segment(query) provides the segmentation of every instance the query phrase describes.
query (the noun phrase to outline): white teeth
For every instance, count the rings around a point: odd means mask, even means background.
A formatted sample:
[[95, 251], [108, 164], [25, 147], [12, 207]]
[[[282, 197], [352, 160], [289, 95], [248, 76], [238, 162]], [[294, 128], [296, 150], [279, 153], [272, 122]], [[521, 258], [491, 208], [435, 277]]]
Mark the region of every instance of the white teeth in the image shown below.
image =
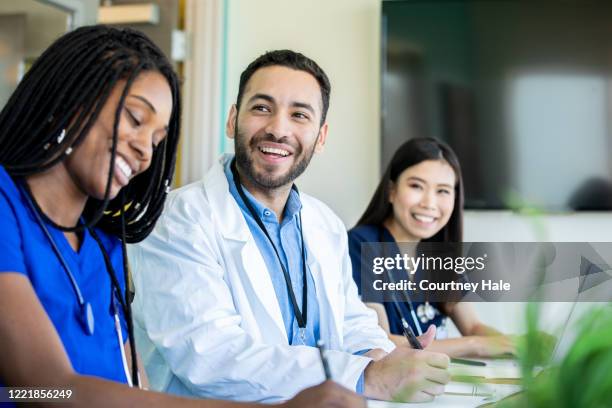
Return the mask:
[[128, 179], [130, 178], [132, 174], [132, 170], [128, 163], [121, 157], [117, 155], [116, 159], [116, 163], [119, 168]]
[[436, 219], [433, 217], [417, 214], [413, 214], [413, 217], [417, 220], [422, 222], [429, 223], [433, 222]]
[[280, 155], [284, 157], [288, 156], [290, 153], [287, 151], [282, 149], [267, 147], [259, 147], [260, 151], [261, 151], [264, 153], [268, 153]]

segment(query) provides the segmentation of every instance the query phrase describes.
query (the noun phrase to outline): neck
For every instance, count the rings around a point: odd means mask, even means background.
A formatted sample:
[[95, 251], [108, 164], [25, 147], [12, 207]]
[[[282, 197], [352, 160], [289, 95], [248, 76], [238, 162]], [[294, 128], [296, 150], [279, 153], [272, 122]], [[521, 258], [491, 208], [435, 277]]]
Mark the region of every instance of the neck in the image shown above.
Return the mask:
[[383, 224], [387, 229], [390, 233], [396, 242], [410, 242], [415, 243], [420, 242], [420, 239], [412, 235], [396, 221], [394, 217], [390, 217], [385, 220]]
[[275, 213], [279, 222], [281, 222], [284, 211], [284, 209], [291, 191], [291, 184], [286, 185], [273, 189], [264, 188], [254, 182], [242, 172], [239, 166], [237, 166], [238, 173], [240, 177], [240, 182], [249, 192], [257, 200]]
[[77, 224], [80, 217], [84, 210], [88, 197], [77, 186], [68, 173], [63, 163], [60, 162], [49, 170], [26, 177], [26, 181], [32, 194], [38, 205], [47, 217], [57, 224], [62, 226], [71, 227]]

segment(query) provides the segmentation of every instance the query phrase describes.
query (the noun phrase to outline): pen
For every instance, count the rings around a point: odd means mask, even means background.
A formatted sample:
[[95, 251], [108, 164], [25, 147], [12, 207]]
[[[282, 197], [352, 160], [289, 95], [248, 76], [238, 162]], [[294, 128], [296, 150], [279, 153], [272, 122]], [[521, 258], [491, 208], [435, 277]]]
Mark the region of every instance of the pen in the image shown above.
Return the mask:
[[324, 353], [324, 343], [320, 340], [318, 341], [317, 342], [317, 347], [319, 350], [320, 357], [323, 368], [325, 374], [326, 380], [331, 380], [332, 378], [330, 369], [328, 361]]
[[[423, 348], [413, 331], [405, 319], [402, 316], [401, 318], [403, 329], [404, 334], [412, 348], [417, 349], [423, 349]], [[485, 362], [478, 361], [458, 358], [451, 358], [451, 363], [458, 364], [474, 366], [486, 366]]]
[[423, 348], [413, 331], [411, 327], [408, 324], [406, 320], [402, 317], [401, 318], [402, 325], [403, 327], [403, 331], [404, 335], [407, 339], [412, 348], [422, 350]]
[[459, 358], [451, 358], [451, 363], [458, 364], [474, 366], [486, 366], [486, 363], [481, 361], [471, 360]]

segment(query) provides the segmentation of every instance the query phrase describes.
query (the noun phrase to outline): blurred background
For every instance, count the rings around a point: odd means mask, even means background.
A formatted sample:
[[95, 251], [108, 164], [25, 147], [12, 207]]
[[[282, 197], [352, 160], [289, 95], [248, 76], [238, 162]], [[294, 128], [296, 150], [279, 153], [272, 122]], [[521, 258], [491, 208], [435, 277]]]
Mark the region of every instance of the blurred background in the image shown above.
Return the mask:
[[[512, 1], [252, 0], [0, 0], [0, 106], [3, 106], [28, 66], [57, 36], [82, 24], [103, 23], [130, 26], [149, 34], [172, 59], [183, 80], [184, 111], [181, 152], [175, 182], [177, 186], [200, 179], [220, 154], [234, 149], [224, 132], [225, 116], [236, 97], [239, 75], [249, 62], [267, 50], [288, 48], [300, 51], [320, 63], [332, 82], [328, 140], [324, 152], [316, 156], [298, 183], [301, 189], [326, 202], [351, 228], [365, 208], [394, 149], [404, 141], [417, 136], [434, 136], [450, 144], [458, 153], [464, 170], [466, 197], [465, 241], [572, 241], [612, 242], [612, 134], [610, 125], [612, 5], [602, 1]], [[520, 331], [519, 304], [482, 304], [476, 305], [484, 321], [506, 331]], [[515, 208], [534, 207], [539, 215], [536, 228], [533, 218]], [[567, 305], [555, 305], [551, 315]]]

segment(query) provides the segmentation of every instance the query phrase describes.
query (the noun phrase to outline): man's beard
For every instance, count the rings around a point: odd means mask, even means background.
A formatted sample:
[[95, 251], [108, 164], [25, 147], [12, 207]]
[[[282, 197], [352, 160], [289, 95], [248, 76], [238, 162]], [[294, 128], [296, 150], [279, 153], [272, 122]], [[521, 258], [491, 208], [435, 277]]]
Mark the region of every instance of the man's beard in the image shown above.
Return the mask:
[[[257, 144], [262, 141], [266, 141], [280, 143], [274, 136], [269, 134], [251, 139], [250, 146], [247, 146], [244, 142], [245, 136], [236, 128], [234, 137], [235, 143], [235, 150], [236, 164], [252, 182], [265, 189], [270, 190], [276, 189], [290, 184], [305, 171], [314, 154], [316, 142], [310, 152], [306, 152], [304, 156], [296, 161], [286, 173], [275, 177], [262, 172], [258, 172], [254, 169], [253, 160], [251, 153], [252, 149], [257, 149]], [[297, 145], [293, 154], [298, 159], [303, 150]]]

